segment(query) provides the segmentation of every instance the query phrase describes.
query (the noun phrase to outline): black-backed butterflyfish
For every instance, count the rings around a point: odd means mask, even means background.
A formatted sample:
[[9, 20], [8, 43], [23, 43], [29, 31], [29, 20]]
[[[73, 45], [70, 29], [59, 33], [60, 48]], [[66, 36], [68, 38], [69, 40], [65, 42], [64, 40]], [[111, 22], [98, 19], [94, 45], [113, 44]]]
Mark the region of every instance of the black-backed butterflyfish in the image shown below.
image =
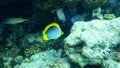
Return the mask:
[[55, 39], [59, 38], [62, 34], [64, 34], [61, 29], [58, 23], [52, 23], [48, 25], [44, 28], [44, 29], [42, 33], [43, 40], [47, 40], [46, 41], [48, 40]]

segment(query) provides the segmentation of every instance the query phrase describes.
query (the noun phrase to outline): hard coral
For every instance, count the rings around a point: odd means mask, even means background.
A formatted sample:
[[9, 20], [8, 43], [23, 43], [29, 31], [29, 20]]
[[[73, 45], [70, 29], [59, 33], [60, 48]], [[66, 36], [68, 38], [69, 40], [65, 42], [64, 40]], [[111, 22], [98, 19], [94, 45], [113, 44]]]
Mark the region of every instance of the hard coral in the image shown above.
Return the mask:
[[93, 9], [97, 8], [101, 6], [107, 2], [107, 0], [83, 0], [82, 2], [82, 6], [86, 9]]
[[41, 51], [41, 48], [42, 44], [40, 45], [41, 44], [37, 44], [35, 45], [29, 47], [31, 48], [25, 48], [27, 49], [23, 52], [25, 52], [25, 56], [30, 56], [37, 53]]
[[70, 65], [67, 58], [65, 57], [63, 57], [61, 58], [63, 50], [61, 49], [60, 49], [57, 51], [53, 49], [50, 50], [42, 52], [40, 52], [31, 56], [30, 59], [31, 62], [27, 63], [29, 62], [25, 63], [27, 62], [23, 62], [17, 67], [20, 68], [70, 68]]
[[43, 48], [47, 47], [44, 45], [44, 43], [41, 36], [38, 34], [30, 34], [26, 36], [25, 36], [23, 40], [21, 41], [21, 45], [24, 49], [25, 56], [29, 57], [30, 56], [41, 51], [42, 49], [46, 50]]
[[[64, 42], [65, 46], [64, 45], [66, 55], [74, 62], [78, 64], [82, 67], [86, 66], [88, 64], [92, 65], [96, 64], [100, 64], [106, 67], [102, 67], [104, 68], [119, 68], [120, 64], [119, 61], [120, 63], [120, 54], [119, 50], [120, 46], [120, 18], [119, 17], [112, 20], [94, 20], [86, 22], [82, 21], [79, 21], [75, 22], [73, 26], [72, 27], [70, 34], [65, 38]], [[110, 62], [109, 64], [109, 60], [110, 58]], [[100, 63], [102, 62], [103, 64]]]
[[32, 3], [35, 3], [33, 4], [35, 12], [36, 11], [40, 10], [49, 11], [53, 11], [60, 8], [64, 8], [66, 6], [72, 6], [76, 4], [76, 3], [80, 1], [81, 0], [38, 0]]

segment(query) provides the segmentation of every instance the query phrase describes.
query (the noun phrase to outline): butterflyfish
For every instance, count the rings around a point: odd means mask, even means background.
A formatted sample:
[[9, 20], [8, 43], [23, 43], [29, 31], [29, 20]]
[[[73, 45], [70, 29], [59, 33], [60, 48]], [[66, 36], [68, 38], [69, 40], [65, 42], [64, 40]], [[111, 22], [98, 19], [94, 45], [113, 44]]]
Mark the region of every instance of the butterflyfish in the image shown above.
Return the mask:
[[60, 36], [64, 34], [64, 31], [63, 33], [58, 23], [52, 23], [48, 25], [44, 28], [44, 29], [42, 33], [43, 40], [45, 40], [48, 41], [46, 40], [56, 39], [60, 37]]
[[5, 19], [2, 23], [7, 24], [15, 24], [24, 23], [30, 20], [28, 19], [20, 18], [16, 18], [14, 16], [13, 18], [9, 18]]

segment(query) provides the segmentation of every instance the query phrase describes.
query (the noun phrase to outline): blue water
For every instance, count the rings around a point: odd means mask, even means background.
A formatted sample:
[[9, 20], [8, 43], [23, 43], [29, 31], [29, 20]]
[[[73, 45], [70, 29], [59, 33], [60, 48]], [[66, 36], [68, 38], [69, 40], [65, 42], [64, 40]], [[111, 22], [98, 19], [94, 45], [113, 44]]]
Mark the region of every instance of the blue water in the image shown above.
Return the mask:
[[[96, 18], [92, 17], [92, 11], [95, 9], [90, 9], [86, 8], [82, 5], [85, 0], [81, 1], [74, 0], [70, 0], [74, 2], [68, 2], [68, 0], [0, 0], [0, 68], [3, 68], [6, 61], [2, 58], [6, 58], [9, 57], [13, 58], [20, 55], [26, 58], [25, 52], [27, 48], [28, 49], [32, 48], [31, 44], [32, 45], [38, 45], [36, 44], [43, 45], [51, 45], [49, 46], [42, 46], [37, 48], [42, 50], [41, 51], [41, 52], [46, 50], [55, 49], [62, 49], [64, 50], [63, 40], [64, 38], [68, 36], [70, 32], [70, 30], [76, 21], [88, 21], [93, 20]], [[119, 17], [120, 15], [120, 0], [108, 0], [104, 5], [100, 6], [101, 9], [101, 13], [104, 17], [104, 14], [113, 14], [117, 17]], [[46, 34], [47, 34], [48, 38], [52, 39], [56, 38], [61, 37], [62, 39], [57, 39], [48, 41], [44, 41], [42, 38], [42, 33], [43, 29], [49, 24], [52, 23], [55, 22], [59, 24], [64, 33], [62, 37], [61, 36], [61, 30], [55, 27], [53, 27], [48, 30]], [[4, 20], [8, 18], [12, 18], [14, 17], [23, 18], [31, 20], [27, 23], [20, 23], [15, 25], [9, 24], [3, 24]], [[62, 7], [64, 14], [66, 18], [66, 21], [64, 22], [60, 21], [57, 17], [56, 12], [56, 10], [61, 9]], [[99, 65], [87, 65], [83, 68], [100, 68], [101, 64], [97, 64]], [[36, 38], [36, 37], [42, 40], [42, 42], [39, 42], [38, 39], [33, 41], [33, 43], [28, 43], [28, 39], [31, 38], [32, 35], [32, 38]], [[80, 68], [78, 64], [71, 62], [70, 61], [71, 67], [72, 68]], [[12, 67], [18, 63], [13, 62], [15, 61], [14, 59], [10, 62], [11, 64]], [[65, 53], [64, 51], [62, 57], [63, 56], [68, 57]], [[56, 42], [59, 40], [60, 40], [60, 42]], [[22, 44], [25, 43], [25, 45]], [[103, 0], [98, 0], [101, 1]], [[89, 7], [88, 5], [87, 7]], [[30, 38], [29, 36], [30, 34]], [[33, 52], [32, 54], [34, 54]], [[27, 58], [29, 58], [28, 56]], [[64, 2], [65, 1], [67, 2]], [[42, 7], [44, 8], [41, 8]], [[11, 46], [8, 46], [9, 45]], [[76, 48], [77, 50], [77, 47]]]

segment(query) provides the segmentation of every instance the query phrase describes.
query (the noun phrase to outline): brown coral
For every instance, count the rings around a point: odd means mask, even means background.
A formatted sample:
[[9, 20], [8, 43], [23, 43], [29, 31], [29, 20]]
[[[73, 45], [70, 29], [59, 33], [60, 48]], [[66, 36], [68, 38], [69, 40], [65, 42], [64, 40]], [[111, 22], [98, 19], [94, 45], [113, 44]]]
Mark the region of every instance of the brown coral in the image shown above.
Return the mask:
[[25, 52], [25, 56], [29, 56], [39, 52], [41, 51], [41, 48], [42, 44], [37, 44], [35, 45], [29, 47], [31, 48], [25, 48], [27, 49], [23, 52]]
[[84, 0], [81, 2], [83, 7], [86, 9], [94, 9], [99, 7], [103, 5], [108, 1], [106, 0]]
[[81, 0], [38, 0], [32, 3], [34, 3], [33, 7], [34, 5], [34, 10], [36, 11], [40, 10], [49, 11], [53, 11], [60, 8], [64, 8], [66, 6], [72, 6], [76, 4], [76, 3], [80, 1]]

